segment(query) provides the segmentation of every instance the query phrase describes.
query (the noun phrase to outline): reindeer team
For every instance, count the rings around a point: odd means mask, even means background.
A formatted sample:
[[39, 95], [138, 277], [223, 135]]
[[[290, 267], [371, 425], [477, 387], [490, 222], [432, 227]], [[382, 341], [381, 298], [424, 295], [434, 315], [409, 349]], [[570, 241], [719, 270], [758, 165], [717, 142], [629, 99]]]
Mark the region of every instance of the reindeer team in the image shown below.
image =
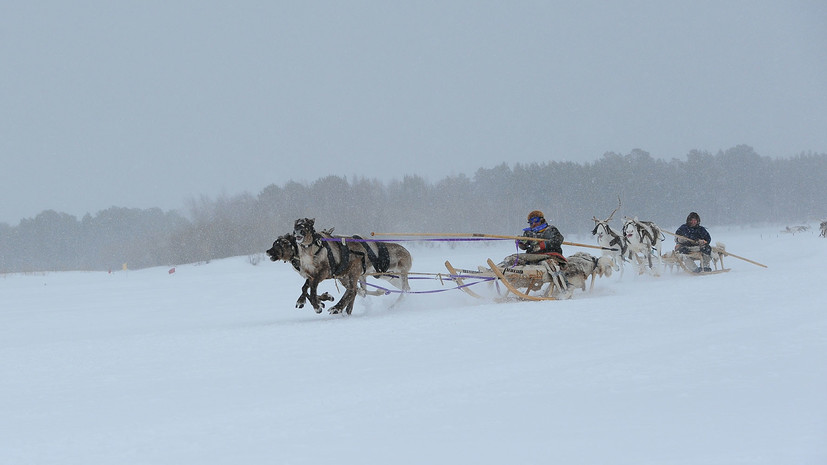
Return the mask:
[[345, 289], [344, 295], [330, 310], [330, 314], [343, 313], [351, 314], [357, 294], [366, 294], [366, 276], [370, 274], [385, 279], [403, 291], [409, 291], [408, 275], [413, 261], [409, 251], [399, 244], [367, 241], [358, 236], [332, 236], [332, 230], [315, 231], [315, 219], [303, 218], [295, 221], [293, 233], [280, 236], [266, 252], [272, 261], [283, 261], [290, 262], [295, 270], [305, 279], [301, 294], [295, 306], [301, 309], [308, 300], [316, 313], [320, 313], [325, 306], [324, 301], [334, 300], [328, 293], [317, 295], [317, 287], [323, 280], [334, 279], [341, 283]]
[[[314, 218], [302, 218], [295, 221], [293, 231], [277, 238], [266, 252], [271, 261], [287, 261], [305, 280], [295, 306], [302, 309], [308, 301], [316, 313], [321, 313], [326, 302], [335, 300], [329, 293], [317, 294], [318, 285], [324, 280], [334, 279], [346, 289], [344, 295], [330, 310], [331, 314], [342, 313], [351, 314], [356, 296], [368, 294], [366, 276], [375, 276], [386, 280], [404, 293], [410, 290], [408, 278], [412, 264], [411, 254], [406, 248], [396, 243], [363, 239], [359, 236], [338, 236], [332, 234], [333, 230], [316, 231]], [[599, 258], [580, 252], [568, 257], [568, 263], [564, 271], [568, 286], [560, 295], [564, 298], [570, 298], [575, 287], [586, 291], [585, 282], [591, 275], [593, 287], [595, 276], [611, 276], [612, 269], [620, 271], [622, 280], [624, 262], [634, 263], [641, 275], [647, 270], [657, 277], [663, 264], [661, 246], [665, 236], [654, 222], [625, 217], [620, 231], [614, 230], [609, 224], [620, 205], [604, 220], [593, 217], [595, 226], [592, 232], [603, 251], [603, 256]], [[386, 293], [379, 291], [370, 294], [376, 295]], [[718, 256], [712, 256], [716, 263]]]
[[604, 254], [611, 257], [615, 265], [615, 269], [619, 269], [623, 276], [623, 263], [627, 261], [636, 263], [641, 274], [648, 268], [655, 275], [659, 275], [658, 269], [654, 265], [652, 258], [653, 254], [658, 264], [662, 266], [661, 253], [661, 245], [664, 238], [660, 229], [656, 224], [650, 221], [641, 221], [637, 217], [631, 218], [625, 217], [620, 231], [615, 231], [609, 224], [613, 216], [620, 207], [620, 205], [603, 221], [594, 216], [595, 227], [591, 234], [596, 236], [599, 245], [604, 248]]

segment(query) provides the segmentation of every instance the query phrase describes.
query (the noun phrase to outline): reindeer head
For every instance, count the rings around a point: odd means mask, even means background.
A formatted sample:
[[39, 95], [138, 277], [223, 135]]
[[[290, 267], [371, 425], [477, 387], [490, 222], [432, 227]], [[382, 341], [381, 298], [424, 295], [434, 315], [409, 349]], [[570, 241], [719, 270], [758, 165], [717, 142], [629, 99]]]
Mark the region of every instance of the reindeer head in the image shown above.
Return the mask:
[[266, 251], [267, 255], [269, 256], [270, 260], [274, 262], [279, 260], [288, 261], [292, 260], [297, 254], [296, 239], [290, 234], [286, 234], [278, 237], [274, 242], [272, 247]]
[[[618, 199], [618, 206], [614, 209], [606, 220], [600, 220], [595, 216], [593, 216], [593, 220], [595, 223], [595, 227], [592, 232], [592, 235], [598, 235], [598, 238], [604, 234], [608, 234], [609, 230], [608, 224], [609, 222], [622, 204], [619, 196]], [[598, 234], [598, 229], [600, 225], [604, 225], [604, 230], [602, 234]]]
[[595, 222], [595, 226], [591, 233], [593, 234], [591, 235], [596, 235], [597, 233], [598, 227], [602, 221], [593, 216], [593, 221]]
[[637, 216], [633, 219], [627, 218], [629, 217], [624, 217], [624, 222], [623, 226], [622, 231], [623, 236], [628, 240], [634, 237], [637, 231], [636, 226], [637, 220]]
[[312, 218], [304, 218], [295, 220], [293, 235], [298, 245], [308, 246], [313, 242], [315, 233], [314, 224], [316, 219]]
[[598, 276], [602, 277], [603, 276], [610, 277], [612, 274], [614, 263], [611, 257], [605, 255], [600, 257], [597, 261], [595, 270]]

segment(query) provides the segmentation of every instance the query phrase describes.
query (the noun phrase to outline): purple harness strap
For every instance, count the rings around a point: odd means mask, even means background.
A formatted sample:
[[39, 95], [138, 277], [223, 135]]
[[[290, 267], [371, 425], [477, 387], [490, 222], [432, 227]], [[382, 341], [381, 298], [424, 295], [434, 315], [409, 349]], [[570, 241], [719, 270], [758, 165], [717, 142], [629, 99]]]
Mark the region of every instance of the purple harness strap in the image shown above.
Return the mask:
[[335, 242], [415, 242], [448, 242], [471, 241], [481, 241], [504, 240], [510, 240], [512, 239], [492, 238], [439, 238], [417, 239], [358, 239], [350, 237], [338, 237], [334, 238], [321, 238], [322, 241]]
[[[405, 291], [394, 289], [390, 289], [370, 283], [364, 283], [368, 286], [384, 291], [385, 295], [388, 295], [392, 293], [409, 294], [427, 294], [444, 292], [463, 288], [483, 282], [497, 280], [497, 277], [485, 277], [469, 275], [451, 275], [447, 278], [463, 278], [476, 279], [479, 281], [472, 282], [449, 288], [425, 291]], [[409, 277], [409, 279], [433, 279], [435, 278], [413, 277]]]

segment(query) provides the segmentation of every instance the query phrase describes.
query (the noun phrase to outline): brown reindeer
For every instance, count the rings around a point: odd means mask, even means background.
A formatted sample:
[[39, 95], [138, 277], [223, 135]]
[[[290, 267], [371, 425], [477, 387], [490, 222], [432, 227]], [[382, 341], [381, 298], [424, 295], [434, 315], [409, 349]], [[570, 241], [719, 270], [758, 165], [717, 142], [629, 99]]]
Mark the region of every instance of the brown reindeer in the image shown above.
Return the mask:
[[[333, 278], [339, 279], [347, 290], [338, 304], [333, 309], [341, 311], [342, 306], [347, 306], [347, 314], [351, 313], [354, 299], [357, 293], [364, 294], [366, 285], [365, 275], [371, 274], [384, 279], [404, 291], [409, 291], [408, 275], [413, 261], [409, 251], [399, 244], [369, 241], [365, 241], [358, 236], [334, 236], [325, 231], [321, 233], [316, 232], [314, 227], [315, 219], [301, 218], [294, 223], [294, 235], [299, 251], [300, 268], [310, 276], [310, 300], [313, 305], [315, 292], [313, 283], [318, 284], [321, 280]], [[355, 279], [354, 283], [361, 283], [363, 289], [361, 293], [356, 285], [349, 287], [351, 279]], [[313, 308], [320, 312], [315, 303]], [[323, 277], [326, 273], [319, 270], [326, 270], [327, 276]]]
[[293, 234], [298, 248], [300, 273], [307, 276], [308, 292], [308, 298], [316, 313], [321, 313], [324, 306], [320, 301], [317, 291], [319, 283], [327, 279], [337, 279], [345, 288], [345, 293], [340, 299], [330, 310], [330, 314], [346, 313], [351, 314], [357, 291], [358, 282], [363, 272], [361, 259], [352, 259], [347, 243], [322, 241], [323, 236], [314, 230], [314, 219], [303, 218], [295, 221]]
[[[266, 251], [271, 261], [275, 262], [280, 260], [291, 264], [295, 271], [305, 278], [305, 282], [302, 287], [302, 292], [294, 307], [299, 308], [303, 308], [309, 296], [308, 292], [310, 284], [309, 275], [303, 272], [300, 265], [299, 253], [295, 238], [292, 234], [285, 234], [277, 238], [274, 242], [272, 247]], [[328, 293], [326, 292], [318, 297], [320, 302], [320, 306], [324, 307], [324, 301], [332, 301], [335, 299]]]

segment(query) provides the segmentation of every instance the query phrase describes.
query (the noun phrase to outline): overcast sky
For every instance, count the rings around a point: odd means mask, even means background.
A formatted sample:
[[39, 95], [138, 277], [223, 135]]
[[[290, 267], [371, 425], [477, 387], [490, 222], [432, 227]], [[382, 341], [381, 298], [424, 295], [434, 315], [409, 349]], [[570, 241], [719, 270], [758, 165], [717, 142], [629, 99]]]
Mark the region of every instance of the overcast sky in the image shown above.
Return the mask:
[[788, 157], [807, 151], [827, 154], [827, 3], [822, 0], [746, 1], [509, 1], [233, 1], [45, 1], [5, 2], [0, 19], [0, 221], [14, 225], [49, 208], [81, 217], [112, 206], [177, 209], [194, 197], [259, 193], [267, 184], [314, 180], [329, 174], [393, 180], [414, 173], [431, 180], [507, 163], [559, 160], [593, 162], [609, 151], [625, 154], [638, 147], [660, 159], [683, 158], [692, 149], [716, 152], [747, 143], [763, 156]]

